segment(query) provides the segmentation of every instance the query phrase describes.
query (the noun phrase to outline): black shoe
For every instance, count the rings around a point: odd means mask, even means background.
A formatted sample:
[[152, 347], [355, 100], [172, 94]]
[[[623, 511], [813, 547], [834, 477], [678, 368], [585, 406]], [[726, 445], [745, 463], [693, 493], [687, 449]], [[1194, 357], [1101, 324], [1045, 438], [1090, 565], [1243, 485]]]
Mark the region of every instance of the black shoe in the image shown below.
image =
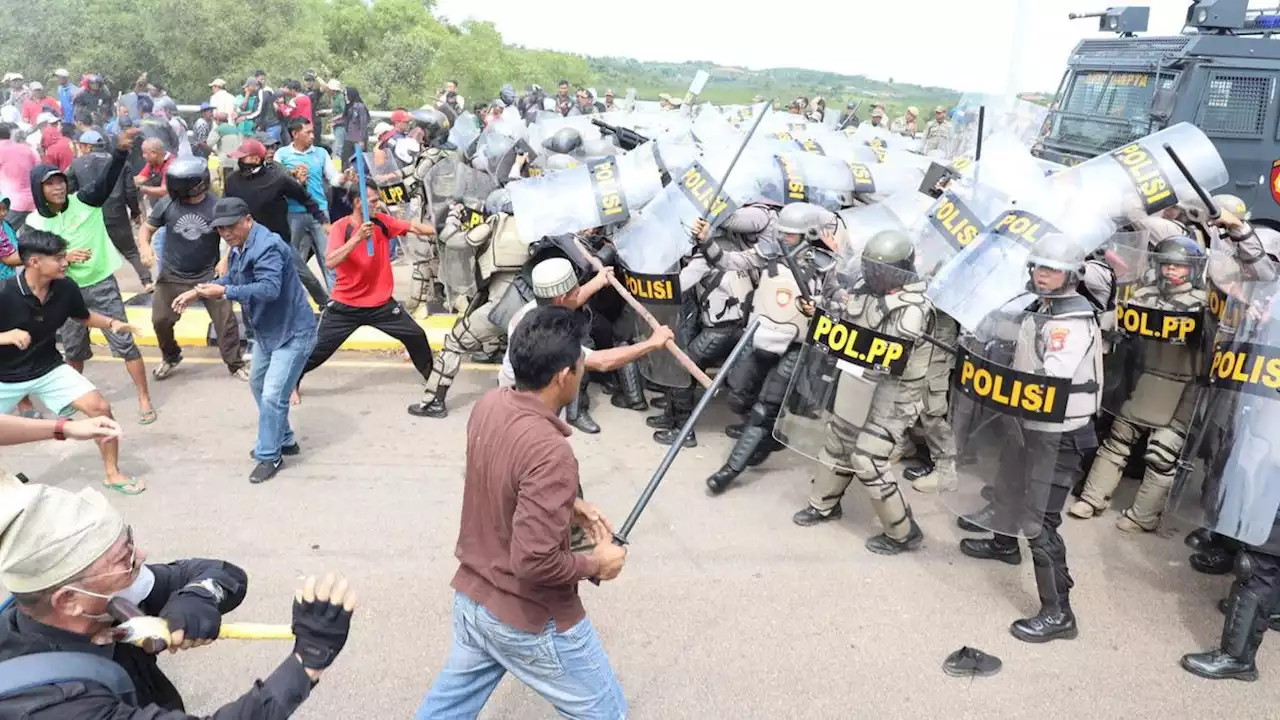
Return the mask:
[[914, 481], [927, 476], [935, 470], [933, 464], [926, 464], [910, 468], [903, 471], [903, 477], [909, 481]]
[[273, 462], [262, 461], [258, 463], [249, 478], [249, 482], [253, 484], [259, 484], [267, 481], [273, 478], [283, 466], [283, 459], [279, 458]]
[[985, 538], [983, 539], [964, 539], [960, 541], [959, 546], [962, 553], [970, 557], [980, 559], [997, 560], [1012, 565], [1019, 565], [1022, 560], [1019, 544], [1004, 545], [996, 543], [994, 539]]
[[965, 646], [949, 655], [943, 663], [944, 673], [954, 677], [986, 677], [996, 674], [1002, 668], [1002, 661], [998, 658], [976, 649]]
[[601, 428], [591, 417], [586, 411], [579, 411], [577, 415], [569, 421], [572, 426], [585, 433], [590, 434], [597, 434], [601, 432]]
[[[654, 441], [661, 445], [668, 446], [672, 445], [681, 431], [673, 427], [672, 429], [658, 430], [652, 434]], [[682, 447], [687, 448], [697, 447], [697, 443], [696, 432], [691, 430], [682, 443]]]
[[624, 393], [619, 392], [612, 395], [611, 400], [611, 404], [615, 407], [637, 411], [645, 411], [649, 409], [649, 403], [642, 397], [637, 401], [630, 400]]
[[1196, 552], [1202, 552], [1206, 549], [1214, 544], [1213, 533], [1207, 529], [1199, 528], [1188, 533], [1184, 540], [1184, 544]]
[[[995, 491], [993, 487], [989, 485], [985, 485], [980, 492], [980, 496], [986, 503], [995, 503]], [[973, 464], [975, 461], [968, 464]]]
[[1189, 558], [1189, 563], [1193, 570], [1204, 574], [1215, 575], [1224, 575], [1233, 571], [1235, 554], [1217, 545], [1210, 547], [1203, 551], [1192, 554]]
[[[280, 450], [282, 456], [295, 456], [301, 453], [299, 444], [296, 441], [294, 444], [282, 446]], [[255, 449], [250, 448], [249, 455], [251, 459], [256, 459]]]
[[736, 423], [727, 426], [724, 431], [725, 435], [730, 438], [736, 440], [740, 439], [746, 427], [746, 423]]
[[890, 556], [917, 549], [923, 540], [923, 533], [913, 517], [909, 517], [910, 526], [908, 536], [902, 540], [896, 540], [883, 533], [870, 538], [865, 543], [866, 549], [875, 554]]
[[757, 467], [767, 460], [778, 448], [773, 445], [772, 439], [768, 439], [765, 443], [760, 446], [750, 457], [747, 462], [747, 467]]
[[809, 505], [793, 515], [793, 522], [799, 526], [806, 527], [829, 521], [838, 520], [843, 516], [841, 504], [837, 504], [825, 513], [825, 514]]
[[669, 404], [666, 396], [662, 395], [648, 402], [654, 408], [661, 409], [665, 409]]
[[645, 422], [647, 426], [660, 430], [670, 430], [676, 427], [675, 419], [673, 414], [664, 407], [664, 412], [659, 415], [646, 417]]
[[1010, 631], [1015, 638], [1028, 643], [1043, 643], [1059, 639], [1075, 639], [1078, 635], [1078, 629], [1075, 618], [1070, 609], [1042, 609], [1040, 613], [1032, 617], [1018, 620], [1011, 624]]
[[426, 417], [438, 419], [446, 418], [448, 414], [448, 409], [445, 403], [442, 399], [437, 397], [427, 404], [421, 402], [408, 406], [407, 411], [410, 415], [417, 417]]
[[504, 350], [500, 349], [493, 353], [476, 352], [470, 356], [471, 362], [479, 364], [501, 364], [505, 354]]
[[995, 512], [993, 505], [989, 504], [980, 510], [967, 516], [964, 515], [958, 516], [956, 521], [959, 528], [968, 532], [977, 532], [979, 533], [991, 531], [984, 525], [989, 525], [993, 519]]
[[1227, 602], [1227, 611], [1220, 643], [1218, 648], [1209, 652], [1184, 655], [1181, 660], [1181, 667], [1193, 674], [1210, 679], [1235, 679], [1254, 682], [1257, 678], [1256, 653], [1268, 625], [1263, 598], [1252, 591], [1240, 589], [1237, 584]]
[[718, 495], [724, 492], [729, 486], [741, 473], [726, 463], [722, 468], [705, 480], [709, 490], [713, 495]]

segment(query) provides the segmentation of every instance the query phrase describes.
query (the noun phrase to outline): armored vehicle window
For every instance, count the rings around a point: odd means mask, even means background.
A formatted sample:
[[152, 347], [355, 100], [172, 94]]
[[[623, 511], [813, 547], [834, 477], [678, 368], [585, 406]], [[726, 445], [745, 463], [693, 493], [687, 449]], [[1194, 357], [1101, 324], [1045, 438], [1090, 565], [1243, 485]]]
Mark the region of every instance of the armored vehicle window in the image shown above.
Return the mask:
[[1072, 77], [1059, 111], [1055, 116], [1049, 140], [1053, 143], [1087, 154], [1098, 154], [1132, 141], [1149, 133], [1152, 129], [1149, 117], [1151, 101], [1158, 84], [1168, 84], [1172, 79], [1166, 74], [1158, 79], [1151, 73], [1080, 70]]
[[1196, 124], [1209, 136], [1255, 137], [1262, 136], [1267, 108], [1271, 100], [1274, 78], [1267, 76], [1225, 75], [1213, 74], [1205, 86], [1204, 97], [1197, 114]]

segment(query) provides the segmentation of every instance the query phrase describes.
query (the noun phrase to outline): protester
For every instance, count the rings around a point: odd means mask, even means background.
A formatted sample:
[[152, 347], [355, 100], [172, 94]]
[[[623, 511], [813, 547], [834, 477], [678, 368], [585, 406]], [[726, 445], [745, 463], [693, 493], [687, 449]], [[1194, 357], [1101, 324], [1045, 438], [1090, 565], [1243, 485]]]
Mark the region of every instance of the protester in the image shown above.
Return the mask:
[[[419, 720], [477, 716], [507, 671], [544, 697], [565, 717], [624, 718], [628, 710], [622, 689], [579, 597], [576, 584], [590, 577], [604, 582], [618, 577], [626, 560], [626, 550], [611, 541], [613, 527], [598, 509], [577, 497], [579, 490], [578, 463], [568, 439], [572, 429], [557, 417], [560, 410], [575, 400], [586, 368], [581, 348], [587, 326], [569, 309], [543, 306], [528, 315], [511, 338], [509, 352], [517, 386], [491, 390], [475, 405], [467, 424], [466, 470], [459, 536], [455, 553], [460, 563], [453, 580], [453, 645], [444, 666], [416, 715]], [[595, 544], [588, 554], [570, 552], [570, 524], [582, 526]]]
[[[79, 370], [64, 362], [56, 347], [57, 334], [64, 324], [74, 324], [85, 329], [94, 328], [127, 336], [135, 330], [124, 321], [103, 315], [88, 308], [80, 287], [66, 276], [71, 257], [66, 240], [52, 233], [33, 229], [24, 233], [19, 250], [23, 263], [22, 272], [0, 283], [0, 415], [8, 414], [25, 398], [30, 397], [41, 402], [56, 414], [71, 408], [92, 417], [112, 417], [112, 407], [96, 388]], [[105, 469], [104, 484], [110, 489], [129, 495], [139, 494], [146, 489], [142, 482], [124, 475], [118, 465], [119, 439], [101, 438], [99, 445]]]
[[[189, 156], [176, 159], [167, 170], [166, 182], [170, 195], [156, 203], [137, 240], [145, 263], [153, 266], [157, 260], [150, 244], [151, 235], [162, 227], [166, 233], [165, 256], [158, 273], [152, 310], [152, 322], [163, 360], [152, 372], [157, 381], [167, 379], [182, 361], [182, 350], [175, 336], [175, 326], [181, 315], [172, 310], [173, 299], [185, 292], [226, 272], [220, 261], [220, 237], [212, 222], [218, 197], [209, 190], [210, 178], [206, 162], [200, 158]], [[246, 381], [250, 378], [241, 354], [239, 325], [230, 302], [222, 298], [204, 298], [203, 302], [213, 324], [221, 357], [233, 378]]]
[[237, 198], [223, 198], [215, 206], [212, 224], [230, 248], [228, 271], [214, 282], [201, 284], [177, 297], [173, 303], [174, 311], [180, 313], [196, 298], [226, 298], [240, 303], [245, 321], [254, 334], [250, 384], [259, 412], [257, 443], [252, 453], [258, 464], [250, 475], [250, 482], [256, 484], [272, 479], [283, 466], [282, 454], [296, 455], [301, 451], [288, 420], [290, 391], [296, 386], [304, 365], [315, 343], [316, 324], [291, 257], [292, 249], [276, 234], [254, 221], [245, 202]]
[[[142, 218], [137, 187], [130, 173], [122, 171], [103, 208], [103, 219], [113, 245], [130, 264], [137, 274], [145, 292], [150, 292], [153, 285], [150, 269], [142, 261], [140, 252], [134, 236], [133, 224]], [[74, 192], [93, 183], [99, 176], [106, 172], [112, 158], [105, 139], [97, 130], [88, 130], [80, 134], [77, 143], [79, 153], [68, 171], [69, 191]]]
[[0, 282], [15, 275], [15, 268], [20, 268], [22, 264], [18, 250], [18, 238], [17, 233], [7, 220], [10, 204], [10, 199], [0, 194]]
[[15, 230], [21, 230], [28, 214], [35, 210], [35, 203], [30, 183], [31, 171], [41, 162], [38, 154], [24, 143], [13, 141], [14, 125], [0, 123], [0, 194], [9, 198], [11, 203], [7, 220]]
[[[288, 128], [292, 144], [279, 148], [274, 154], [274, 162], [294, 174], [299, 183], [303, 184], [319, 210], [318, 214], [293, 198], [288, 201], [290, 233], [287, 237], [305, 265], [314, 255], [323, 257], [329, 236], [329, 187], [340, 187], [343, 183], [342, 175], [330, 161], [329, 153], [321, 146], [315, 144], [314, 126], [305, 118], [299, 117], [290, 120]], [[332, 288], [334, 282], [333, 271], [321, 261], [327, 287]]]
[[[149, 565], [132, 529], [102, 495], [88, 488], [78, 493], [43, 485], [19, 485], [16, 480], [0, 478], [0, 583], [14, 594], [15, 605], [0, 614], [0, 686], [19, 678], [24, 684], [10, 692], [0, 692], [0, 716], [41, 720], [87, 720], [91, 718], [188, 718], [182, 697], [152, 655], [137, 645], [123, 642], [107, 601], [122, 597], [167, 623], [169, 649], [186, 650], [206, 645], [218, 637], [223, 615], [237, 608], [245, 599], [248, 579], [244, 570], [226, 561], [191, 559]], [[280, 666], [236, 700], [219, 708], [213, 716], [271, 720], [288, 717], [301, 705], [346, 644], [356, 600], [346, 580], [332, 575], [306, 578], [295, 596], [292, 613], [293, 649]]]
[[[326, 264], [337, 271], [337, 281], [320, 320], [316, 343], [303, 371], [303, 375], [322, 365], [356, 329], [370, 325], [403, 343], [415, 367], [425, 380], [431, 373], [433, 358], [425, 333], [393, 295], [395, 281], [390, 260], [390, 239], [411, 233], [434, 238], [435, 230], [431, 225], [398, 219], [382, 211], [376, 188], [368, 186], [365, 198], [361, 198], [359, 186], [348, 191], [348, 198], [353, 207], [351, 215], [333, 224], [329, 236]], [[370, 207], [370, 223], [361, 223], [365, 203]]]
[[58, 84], [55, 90], [57, 102], [62, 110], [62, 122], [75, 122], [75, 115], [74, 100], [79, 91], [70, 80], [70, 74], [68, 70], [60, 68], [53, 72]]
[[[165, 184], [165, 178], [169, 165], [175, 157], [168, 150], [163, 141], [157, 138], [148, 138], [142, 142], [142, 156], [145, 162], [144, 166], [134, 179], [136, 185], [141, 195], [148, 200], [148, 204], [153, 204], [168, 195], [168, 190]], [[149, 214], [151, 207], [145, 207], [143, 211]]]
[[46, 95], [43, 85], [38, 82], [33, 82], [28, 86], [29, 96], [23, 103], [21, 111], [22, 118], [27, 124], [35, 125], [37, 117], [42, 113], [52, 113], [57, 120], [63, 117], [62, 108], [57, 100]]
[[364, 149], [369, 129], [370, 117], [368, 109], [362, 100], [359, 92], [356, 88], [348, 86], [345, 90], [346, 104], [343, 114], [342, 121], [345, 128], [345, 144], [339, 159], [345, 168], [347, 163], [351, 162], [355, 151]]
[[[27, 228], [47, 231], [60, 236], [70, 248], [67, 276], [78, 285], [88, 308], [104, 316], [124, 321], [126, 315], [119, 287], [114, 275], [122, 262], [107, 232], [102, 208], [123, 169], [128, 152], [136, 136], [136, 130], [130, 130], [120, 136], [109, 166], [93, 183], [70, 195], [66, 176], [51, 165], [37, 165], [31, 172], [31, 185], [37, 211], [27, 217]], [[121, 329], [103, 331], [112, 354], [122, 359], [138, 394], [139, 423], [146, 425], [155, 422], [157, 415], [150, 398], [144, 362], [128, 325]], [[68, 321], [61, 330], [60, 336], [68, 362], [77, 372], [81, 372], [86, 361], [92, 357], [88, 330], [82, 323]]]

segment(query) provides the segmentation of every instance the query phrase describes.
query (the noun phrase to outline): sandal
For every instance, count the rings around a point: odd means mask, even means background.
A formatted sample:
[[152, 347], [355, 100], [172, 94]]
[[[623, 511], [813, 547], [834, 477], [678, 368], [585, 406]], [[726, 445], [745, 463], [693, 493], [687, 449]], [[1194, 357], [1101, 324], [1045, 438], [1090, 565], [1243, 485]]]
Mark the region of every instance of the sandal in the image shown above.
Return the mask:
[[158, 417], [157, 411], [154, 408], [140, 413], [137, 423], [144, 426], [154, 423]]
[[131, 496], [140, 494], [146, 490], [146, 486], [140, 486], [140, 483], [135, 479], [131, 478], [123, 482], [115, 483], [104, 482], [104, 486], [108, 489], [113, 490], [122, 494]]

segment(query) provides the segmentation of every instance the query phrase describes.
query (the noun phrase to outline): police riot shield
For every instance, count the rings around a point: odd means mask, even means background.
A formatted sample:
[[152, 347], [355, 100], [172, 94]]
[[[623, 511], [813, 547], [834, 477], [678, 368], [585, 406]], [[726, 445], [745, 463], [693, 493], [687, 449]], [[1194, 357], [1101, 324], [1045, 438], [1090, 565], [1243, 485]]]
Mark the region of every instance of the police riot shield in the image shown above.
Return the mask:
[[1027, 281], [1027, 264], [1037, 244], [1046, 237], [1052, 242], [1071, 242], [1081, 261], [1105, 242], [1116, 230], [1111, 217], [1101, 212], [1091, 193], [1075, 193], [1063, 188], [1050, 188], [1047, 179], [1039, 177], [1039, 182], [1029, 181], [1023, 192], [1010, 201], [1017, 204], [998, 214], [979, 236], [939, 270], [926, 294], [937, 308], [954, 318], [962, 327], [972, 329], [1002, 306], [1023, 292]]
[[[1102, 406], [1106, 412], [1140, 427], [1161, 428], [1177, 425], [1185, 427], [1190, 418], [1196, 394], [1195, 376], [1202, 370], [1204, 356], [1202, 352], [1207, 310], [1207, 297], [1196, 276], [1200, 267], [1184, 265], [1167, 268], [1152, 254], [1152, 272], [1143, 273], [1128, 297], [1116, 303], [1112, 347], [1105, 360]], [[1176, 267], [1184, 268], [1185, 275], [1175, 272]]]
[[913, 271], [860, 259], [853, 253], [841, 253], [810, 319], [799, 359], [774, 427], [774, 438], [789, 448], [838, 471], [866, 472], [874, 460], [882, 462], [891, 454], [903, 420], [902, 408], [913, 402], [913, 393], [920, 394], [928, 364], [928, 347], [921, 348], [916, 338], [905, 333], [899, 320], [915, 316], [914, 328], [923, 330], [926, 312], [884, 314], [885, 295], [873, 293], [867, 277], [898, 287], [917, 280]]
[[652, 149], [646, 145], [624, 155], [587, 160], [577, 166], [512, 184], [509, 188], [514, 213], [522, 238], [531, 243], [545, 236], [577, 232], [592, 228], [623, 223], [642, 208], [662, 190], [661, 175]]
[[1044, 375], [1036, 353], [1039, 345], [1065, 342], [1067, 336], [1043, 327], [1051, 319], [1025, 310], [1032, 298], [1025, 296], [998, 309], [959, 341], [952, 381], [950, 414], [957, 446], [957, 484], [941, 488], [940, 497], [946, 508], [987, 530], [1005, 535], [1032, 538], [1040, 533], [1045, 512], [1064, 502], [1075, 477], [1060, 476], [1056, 468], [1069, 463], [1061, 448], [1062, 434], [1086, 425], [1090, 417], [1067, 417], [1073, 378]]
[[686, 168], [676, 169], [668, 162], [663, 165], [671, 180], [655, 198], [615, 234], [614, 243], [619, 255], [628, 268], [641, 273], [663, 273], [691, 251], [693, 243], [691, 232], [694, 221], [705, 216], [713, 230], [745, 201], [744, 193], [755, 191], [757, 186], [749, 171], [744, 180], [736, 168], [720, 191], [716, 192], [732, 161], [731, 151], [726, 151], [692, 160]]
[[448, 141], [456, 149], [462, 151], [467, 149], [481, 134], [481, 125], [474, 115], [469, 112], [463, 112], [455, 120], [449, 130]]
[[1226, 302], [1239, 308], [1228, 308], [1227, 313], [1239, 319], [1235, 328], [1220, 324], [1201, 378], [1202, 388], [1191, 419], [1168, 506], [1173, 514], [1196, 525], [1274, 554], [1280, 554], [1280, 535], [1277, 531], [1277, 513], [1280, 509], [1280, 482], [1275, 481], [1280, 468], [1280, 444], [1275, 439], [1275, 429], [1280, 426], [1280, 315], [1276, 312], [1280, 289], [1275, 281], [1238, 286]]
[[367, 170], [367, 182], [376, 187], [381, 202], [392, 216], [406, 220], [416, 220], [418, 216], [417, 200], [410, 191], [412, 176], [411, 168], [404, 167], [396, 154], [389, 149], [378, 148], [371, 151], [363, 151]]
[[[1102, 249], [1104, 258], [1114, 273], [1116, 288], [1114, 298], [1117, 303], [1126, 302], [1144, 282], [1153, 283], [1158, 279], [1158, 268], [1149, 266], [1148, 252], [1150, 235], [1145, 231], [1136, 231], [1128, 230], [1115, 233], [1104, 245]], [[1203, 266], [1199, 271], [1203, 274]]]
[[[633, 272], [621, 261], [617, 267], [618, 278], [626, 287], [630, 294], [646, 308], [660, 324], [673, 328], [679, 327], [682, 304], [682, 291], [678, 266], [669, 268], [667, 272], [657, 274]], [[642, 376], [649, 381], [660, 386], [670, 388], [683, 388], [689, 386], [691, 375], [670, 352], [652, 352], [637, 360], [637, 366]], [[647, 339], [652, 333], [652, 327], [629, 306], [626, 310], [632, 329], [633, 337], [637, 340]]]
[[[945, 190], [913, 224], [913, 236], [916, 240], [917, 262], [922, 274], [931, 277], [960, 252], [978, 239], [1000, 210], [989, 203], [973, 202], [973, 195], [966, 186], [954, 185], [953, 189]], [[919, 193], [910, 193], [919, 197]]]

